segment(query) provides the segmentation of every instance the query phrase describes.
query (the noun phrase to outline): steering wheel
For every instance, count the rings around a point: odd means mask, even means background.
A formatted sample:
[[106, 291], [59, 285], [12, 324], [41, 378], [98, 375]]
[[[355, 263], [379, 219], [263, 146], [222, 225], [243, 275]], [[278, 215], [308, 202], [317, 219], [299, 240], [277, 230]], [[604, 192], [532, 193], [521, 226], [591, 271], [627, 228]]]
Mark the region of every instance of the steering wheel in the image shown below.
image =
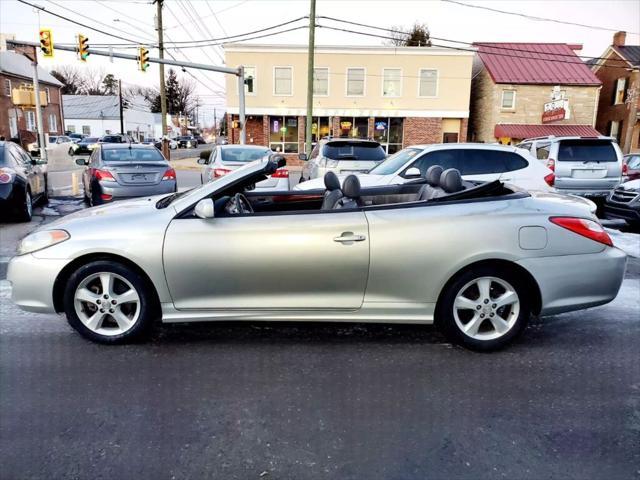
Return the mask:
[[236, 207], [239, 214], [254, 213], [254, 211], [251, 204], [246, 197], [241, 193], [236, 193], [233, 198], [233, 202], [234, 202]]

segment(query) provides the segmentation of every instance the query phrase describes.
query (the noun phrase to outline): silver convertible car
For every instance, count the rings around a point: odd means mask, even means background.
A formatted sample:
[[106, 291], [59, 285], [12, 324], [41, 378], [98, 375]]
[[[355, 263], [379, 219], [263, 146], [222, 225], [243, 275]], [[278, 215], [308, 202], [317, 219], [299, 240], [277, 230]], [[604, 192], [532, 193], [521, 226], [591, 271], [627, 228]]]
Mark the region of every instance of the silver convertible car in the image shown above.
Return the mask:
[[46, 225], [22, 240], [17, 256], [10, 261], [8, 273], [14, 302], [27, 311], [64, 313], [74, 329], [91, 340], [111, 344], [141, 338], [158, 319], [164, 322], [247, 320], [416, 323], [435, 323], [455, 342], [476, 350], [492, 350], [508, 344], [524, 329], [530, 316], [553, 314], [605, 304], [616, 296], [624, 275], [626, 255], [612, 245], [611, 239], [584, 205], [551, 193], [530, 194], [500, 182], [463, 183], [457, 170], [430, 168], [424, 181], [364, 189], [353, 175], [340, 184], [333, 173], [327, 174], [325, 192], [255, 192], [251, 188], [285, 164], [280, 156], [250, 163], [191, 191], [127, 201], [81, 211]]

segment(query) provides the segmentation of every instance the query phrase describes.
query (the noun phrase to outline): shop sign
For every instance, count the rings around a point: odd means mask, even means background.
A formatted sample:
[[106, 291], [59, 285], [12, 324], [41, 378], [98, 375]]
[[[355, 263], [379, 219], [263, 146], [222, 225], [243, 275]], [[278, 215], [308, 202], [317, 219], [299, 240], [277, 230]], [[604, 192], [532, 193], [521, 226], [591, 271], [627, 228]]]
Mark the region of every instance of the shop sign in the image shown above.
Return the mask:
[[387, 123], [383, 121], [380, 121], [375, 123], [375, 130], [386, 130], [387, 128]]
[[272, 125], [272, 129], [273, 133], [278, 133], [280, 130], [279, 121], [277, 120], [273, 120]]
[[287, 119], [287, 126], [292, 127], [296, 127], [297, 125], [297, 119], [295, 118], [291, 118]]
[[562, 120], [569, 118], [569, 106], [568, 101], [565, 97], [566, 92], [559, 86], [554, 86], [551, 92], [550, 99], [551, 101], [544, 104], [542, 119], [542, 123], [549, 123]]
[[341, 121], [340, 124], [341, 129], [350, 129], [352, 124], [352, 122], [346, 121]]

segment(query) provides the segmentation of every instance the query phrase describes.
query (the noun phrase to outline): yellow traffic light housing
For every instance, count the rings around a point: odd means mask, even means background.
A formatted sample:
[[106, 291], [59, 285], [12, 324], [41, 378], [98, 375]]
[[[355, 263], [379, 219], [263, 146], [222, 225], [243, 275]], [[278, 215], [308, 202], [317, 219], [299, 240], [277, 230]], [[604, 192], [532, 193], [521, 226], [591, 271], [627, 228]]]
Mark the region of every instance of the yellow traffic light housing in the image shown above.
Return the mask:
[[139, 69], [140, 71], [145, 72], [149, 67], [150, 66], [149, 61], [149, 51], [147, 48], [143, 47], [139, 47], [138, 63]]
[[44, 57], [54, 57], [54, 50], [52, 34], [51, 30], [47, 29], [41, 29], [39, 33], [40, 39], [41, 50]]
[[78, 49], [79, 61], [86, 62], [89, 55], [89, 50], [88, 37], [87, 37], [79, 33], [78, 38]]

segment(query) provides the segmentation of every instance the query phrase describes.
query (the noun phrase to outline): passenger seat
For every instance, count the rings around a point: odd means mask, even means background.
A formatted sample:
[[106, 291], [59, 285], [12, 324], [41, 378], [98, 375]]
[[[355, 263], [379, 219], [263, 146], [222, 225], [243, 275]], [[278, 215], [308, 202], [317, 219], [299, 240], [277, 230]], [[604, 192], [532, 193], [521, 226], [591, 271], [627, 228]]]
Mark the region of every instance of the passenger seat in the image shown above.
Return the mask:
[[454, 168], [450, 168], [443, 172], [440, 178], [440, 185], [442, 189], [443, 193], [437, 192], [436, 193], [433, 198], [437, 198], [445, 196], [465, 190], [460, 172]]
[[333, 209], [348, 209], [357, 208], [363, 206], [363, 202], [361, 198], [361, 186], [358, 177], [355, 175], [350, 175], [343, 181], [342, 190], [343, 197], [337, 201]]
[[421, 187], [419, 191], [417, 196], [417, 200], [420, 201], [429, 200], [435, 196], [438, 191], [442, 192], [442, 188], [440, 186], [440, 179], [443, 172], [443, 168], [438, 165], [432, 165], [426, 170], [425, 177], [427, 184]]
[[324, 183], [326, 188], [321, 209], [324, 210], [330, 210], [334, 208], [336, 204], [343, 196], [338, 176], [332, 171], [328, 171], [324, 176]]

